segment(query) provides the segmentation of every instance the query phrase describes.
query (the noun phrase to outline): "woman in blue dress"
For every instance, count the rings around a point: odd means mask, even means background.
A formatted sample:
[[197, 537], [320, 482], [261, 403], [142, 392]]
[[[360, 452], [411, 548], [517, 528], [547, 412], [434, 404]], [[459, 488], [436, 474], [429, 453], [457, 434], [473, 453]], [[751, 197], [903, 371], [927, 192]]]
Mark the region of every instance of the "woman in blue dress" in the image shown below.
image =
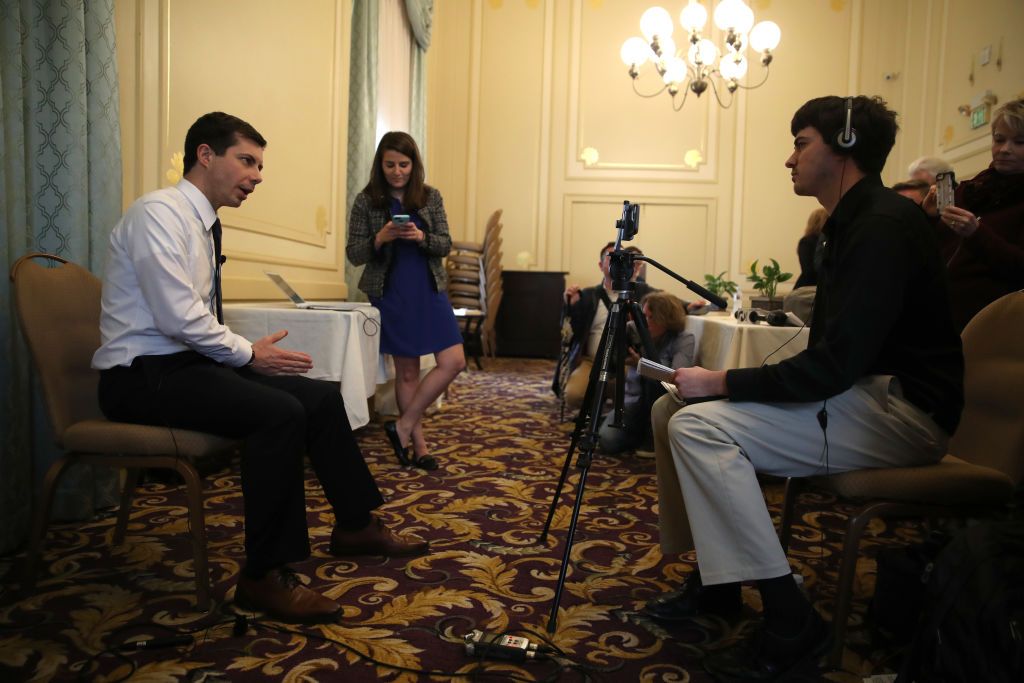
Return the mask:
[[[380, 352], [392, 355], [396, 371], [395, 390], [400, 416], [397, 420], [383, 426], [401, 464], [436, 470], [437, 462], [429, 453], [420, 422], [426, 409], [466, 366], [462, 338], [446, 293], [447, 277], [442, 261], [452, 247], [441, 193], [426, 184], [423, 164], [415, 140], [405, 132], [388, 132], [378, 145], [367, 185], [356, 198], [351, 213], [346, 253], [351, 264], [366, 265], [358, 285], [382, 313]], [[420, 381], [420, 355], [435, 354], [436, 366]]]

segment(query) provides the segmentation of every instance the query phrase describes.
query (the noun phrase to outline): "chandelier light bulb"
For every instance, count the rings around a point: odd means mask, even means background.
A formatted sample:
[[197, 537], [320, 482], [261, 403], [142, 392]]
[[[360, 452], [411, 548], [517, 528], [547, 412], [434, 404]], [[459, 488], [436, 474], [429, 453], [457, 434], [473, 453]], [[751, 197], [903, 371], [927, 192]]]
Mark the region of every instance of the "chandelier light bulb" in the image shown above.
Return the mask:
[[753, 49], [758, 52], [763, 52], [773, 50], [778, 46], [781, 38], [781, 31], [779, 27], [775, 22], [769, 21], [762, 21], [755, 25], [750, 33], [750, 44]]
[[672, 57], [676, 56], [677, 47], [674, 40], [670, 37], [663, 38], [659, 38], [659, 47], [661, 51], [661, 56], [664, 61]]
[[749, 32], [754, 24], [754, 17], [753, 10], [747, 5], [740, 0], [736, 6], [736, 22], [733, 27], [735, 32], [745, 34]]
[[640, 66], [646, 62], [651, 53], [650, 47], [642, 38], [636, 37], [631, 37], [624, 42], [620, 50], [620, 58], [626, 66]]
[[722, 59], [719, 70], [723, 78], [737, 81], [743, 78], [746, 74], [748, 67], [748, 61], [743, 57], [736, 59], [732, 56], [727, 56]]
[[713, 42], [707, 39], [703, 39], [691, 46], [688, 52], [688, 59], [693, 66], [710, 65], [714, 63], [718, 56], [718, 49]]
[[646, 10], [641, 17], [640, 24], [641, 32], [648, 41], [652, 41], [656, 35], [661, 40], [671, 36], [673, 31], [673, 22], [670, 13], [665, 9], [657, 5]]
[[682, 59], [678, 57], [673, 57], [665, 61], [665, 72], [663, 76], [663, 80], [666, 85], [680, 83], [686, 80], [688, 73], [686, 62]]
[[725, 31], [736, 29], [741, 18], [742, 11], [740, 6], [743, 5], [742, 0], [721, 0], [715, 9], [713, 15], [713, 19], [715, 24], [720, 30]]
[[726, 43], [726, 48], [729, 53], [740, 53], [749, 46], [748, 34], [743, 33], [734, 33], [733, 35], [734, 39], [732, 43]]
[[692, 0], [681, 11], [679, 20], [681, 25], [690, 33], [695, 33], [701, 31], [707, 23], [708, 16], [706, 8], [701, 4], [693, 0]]

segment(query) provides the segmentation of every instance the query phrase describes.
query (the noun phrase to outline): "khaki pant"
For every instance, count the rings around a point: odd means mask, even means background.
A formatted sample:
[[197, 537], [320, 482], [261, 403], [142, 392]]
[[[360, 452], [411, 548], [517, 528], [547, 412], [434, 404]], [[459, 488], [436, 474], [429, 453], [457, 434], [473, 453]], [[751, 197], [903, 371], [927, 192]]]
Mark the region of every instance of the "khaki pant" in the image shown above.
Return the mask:
[[[669, 395], [657, 400], [652, 412], [658, 478], [661, 545], [665, 553], [681, 553], [695, 548], [702, 580], [706, 585], [778, 577], [790, 571], [756, 477], [759, 472], [785, 477], [803, 477], [870, 468], [924, 465], [936, 462], [945, 454], [948, 437], [929, 417], [901, 397], [897, 380], [888, 376], [863, 377], [852, 388], [821, 403], [769, 403], [710, 401], [680, 408]], [[827, 461], [824, 447], [825, 441], [817, 416], [823, 405], [827, 410]]]
[[571, 372], [567, 381], [564, 393], [565, 403], [567, 407], [577, 411], [582, 405], [588, 384], [589, 377], [593, 366], [593, 358], [581, 357], [578, 366]]

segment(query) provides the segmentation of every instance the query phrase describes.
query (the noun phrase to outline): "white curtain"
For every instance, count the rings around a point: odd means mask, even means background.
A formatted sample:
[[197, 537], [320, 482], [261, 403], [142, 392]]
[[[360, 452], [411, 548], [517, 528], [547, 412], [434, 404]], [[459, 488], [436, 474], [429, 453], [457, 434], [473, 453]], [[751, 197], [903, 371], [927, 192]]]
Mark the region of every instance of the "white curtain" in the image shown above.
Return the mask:
[[378, 61], [376, 143], [388, 131], [410, 131], [411, 58], [413, 43], [409, 22], [406, 16], [403, 0], [380, 0], [378, 34]]
[[[348, 142], [346, 198], [347, 203], [345, 229], [347, 235], [348, 219], [355, 198], [368, 181], [370, 168], [376, 147], [375, 135], [377, 112], [378, 6], [377, 0], [355, 0], [353, 4], [351, 45], [350, 52]], [[366, 296], [357, 287], [363, 267], [350, 264], [346, 266], [345, 276], [349, 299], [355, 301], [366, 301]]]
[[426, 53], [430, 44], [433, 7], [433, 0], [405, 0], [406, 11], [414, 41], [411, 64], [410, 115], [410, 132], [417, 141], [425, 157], [426, 151]]

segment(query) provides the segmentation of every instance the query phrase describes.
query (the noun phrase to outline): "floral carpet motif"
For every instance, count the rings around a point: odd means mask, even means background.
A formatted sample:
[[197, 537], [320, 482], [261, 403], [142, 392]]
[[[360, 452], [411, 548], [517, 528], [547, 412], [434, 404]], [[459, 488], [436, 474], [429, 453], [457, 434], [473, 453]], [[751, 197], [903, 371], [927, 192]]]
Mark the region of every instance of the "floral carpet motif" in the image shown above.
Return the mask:
[[[711, 680], [700, 664], [705, 652], [730, 644], [756, 627], [760, 600], [756, 589], [744, 588], [745, 611], [739, 624], [706, 618], [672, 629], [645, 619], [637, 612], [649, 598], [676, 588], [694, 568], [693, 557], [663, 557], [658, 545], [655, 463], [643, 454], [618, 457], [596, 456], [587, 476], [581, 513], [554, 632], [546, 632], [580, 471], [572, 466], [546, 541], [537, 542], [565, 459], [573, 424], [559, 421], [557, 403], [550, 390], [551, 361], [502, 359], [488, 361], [485, 371], [464, 372], [453, 385], [442, 409], [427, 420], [426, 433], [441, 467], [432, 473], [398, 466], [380, 426], [371, 424], [358, 433], [363, 452], [388, 502], [378, 513], [390, 528], [430, 539], [433, 552], [418, 559], [334, 558], [327, 551], [334, 517], [311, 470], [306, 469], [307, 509], [313, 556], [294, 567], [308, 584], [344, 604], [344, 616], [337, 625], [293, 627], [256, 615], [242, 625], [235, 621], [234, 586], [243, 559], [240, 480], [236, 461], [205, 477], [206, 525], [215, 604], [209, 613], [196, 612], [184, 490], [161, 483], [146, 483], [135, 498], [127, 541], [113, 546], [114, 517], [110, 515], [85, 523], [51, 524], [35, 588], [28, 594], [20, 584], [21, 555], [0, 563], [0, 676], [2, 681], [292, 681], [561, 680], [701, 682]], [[847, 506], [821, 496], [799, 508], [790, 555], [817, 607], [830, 618]], [[899, 653], [866, 622], [865, 614], [874, 583], [874, 560], [861, 558], [843, 671], [822, 673], [824, 680], [851, 681], [897, 667]], [[552, 660], [522, 663], [476, 660], [465, 654], [462, 637], [473, 629], [545, 639], [565, 655]], [[869, 534], [867, 558], [881, 547], [919, 538], [913, 525], [889, 527], [876, 521]], [[124, 641], [191, 634], [192, 644], [153, 650], [113, 652]], [[780, 482], [766, 482], [765, 493], [777, 516], [783, 492]]]

